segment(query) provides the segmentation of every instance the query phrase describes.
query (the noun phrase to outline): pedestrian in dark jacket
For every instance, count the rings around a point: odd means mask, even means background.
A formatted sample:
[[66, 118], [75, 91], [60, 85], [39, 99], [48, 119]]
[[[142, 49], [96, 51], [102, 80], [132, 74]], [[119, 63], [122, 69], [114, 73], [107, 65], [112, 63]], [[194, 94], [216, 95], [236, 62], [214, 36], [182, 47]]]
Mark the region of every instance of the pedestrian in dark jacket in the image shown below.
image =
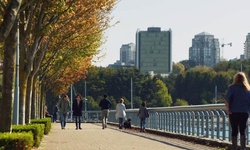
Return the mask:
[[232, 131], [231, 133], [232, 139], [232, 148], [233, 150], [237, 150], [238, 136], [239, 131], [240, 133], [240, 140], [241, 150], [245, 150], [246, 148], [246, 137], [249, 135], [246, 135], [246, 130], [248, 127], [247, 122], [249, 117], [250, 109], [250, 86], [247, 78], [244, 72], [237, 72], [239, 73], [235, 74], [233, 82], [228, 88], [226, 96], [225, 101], [227, 112], [228, 116], [229, 114], [229, 119]]
[[53, 121], [54, 123], [58, 120], [57, 119], [58, 108], [56, 104], [53, 109]]
[[112, 103], [111, 104], [110, 100], [107, 99], [107, 95], [105, 94], [104, 93], [103, 99], [100, 101], [99, 106], [100, 108], [101, 106], [102, 114], [102, 129], [106, 128], [107, 126], [107, 119], [109, 115], [109, 108], [111, 107]]
[[150, 117], [149, 116], [149, 113], [147, 107], [146, 108], [146, 103], [144, 102], [143, 101], [139, 109], [138, 115], [137, 115], [140, 119], [140, 132], [145, 132], [146, 122], [146, 118]]
[[79, 130], [83, 129], [81, 127], [81, 121], [82, 113], [83, 103], [82, 98], [80, 94], [76, 94], [78, 95], [76, 96], [74, 101], [73, 102], [73, 116], [75, 117], [76, 129], [76, 130], [81, 129]]

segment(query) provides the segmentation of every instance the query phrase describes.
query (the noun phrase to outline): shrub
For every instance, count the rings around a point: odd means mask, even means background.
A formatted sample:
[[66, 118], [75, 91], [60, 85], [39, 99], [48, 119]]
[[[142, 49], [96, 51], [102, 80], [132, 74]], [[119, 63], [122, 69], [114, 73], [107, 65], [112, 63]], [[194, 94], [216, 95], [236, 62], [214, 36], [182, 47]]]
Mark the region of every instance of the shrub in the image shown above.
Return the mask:
[[31, 132], [33, 133], [34, 145], [35, 147], [39, 147], [39, 146], [41, 142], [42, 137], [43, 139], [44, 133], [44, 125], [42, 124], [30, 124], [26, 125], [13, 125], [12, 128], [12, 132]]
[[21, 133], [0, 133], [0, 149], [3, 150], [31, 150], [34, 143], [33, 138], [32, 132], [25, 132]]
[[45, 127], [44, 131], [45, 136], [46, 135], [50, 132], [51, 128], [51, 118], [45, 118], [41, 119], [33, 119], [31, 120], [31, 124], [44, 124]]

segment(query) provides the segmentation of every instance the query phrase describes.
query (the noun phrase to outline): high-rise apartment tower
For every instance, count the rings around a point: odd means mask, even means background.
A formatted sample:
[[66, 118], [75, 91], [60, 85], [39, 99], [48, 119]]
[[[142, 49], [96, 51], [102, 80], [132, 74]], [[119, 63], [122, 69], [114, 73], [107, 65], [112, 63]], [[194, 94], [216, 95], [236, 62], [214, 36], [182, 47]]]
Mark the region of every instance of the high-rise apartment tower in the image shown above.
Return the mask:
[[250, 33], [248, 33], [247, 37], [246, 35], [246, 40], [244, 44], [244, 58], [246, 59], [250, 59]]
[[135, 45], [134, 43], [131, 43], [127, 44], [123, 44], [120, 49], [120, 61], [121, 65], [130, 66], [134, 66], [135, 64]]
[[195, 35], [195, 36], [192, 40], [192, 47], [189, 48], [189, 60], [191, 60], [193, 61], [198, 65], [210, 67], [212, 67], [220, 61], [220, 51], [219, 40], [213, 37], [215, 36], [205, 32], [202, 32], [202, 33]]

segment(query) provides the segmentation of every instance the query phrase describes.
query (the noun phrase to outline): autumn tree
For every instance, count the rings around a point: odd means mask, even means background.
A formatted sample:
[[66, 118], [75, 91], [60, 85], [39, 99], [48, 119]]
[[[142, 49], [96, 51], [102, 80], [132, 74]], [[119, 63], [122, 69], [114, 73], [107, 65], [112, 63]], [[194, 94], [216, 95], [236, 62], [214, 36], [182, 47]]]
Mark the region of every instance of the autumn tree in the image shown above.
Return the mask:
[[0, 1], [0, 45], [3, 45], [3, 53], [4, 57], [3, 62], [3, 85], [2, 98], [0, 102], [0, 132], [11, 132], [12, 117], [13, 109], [14, 95], [13, 90], [14, 92], [15, 70], [15, 55], [16, 41], [17, 21], [17, 17], [22, 1], [23, 0], [11, 0], [7, 1]]
[[[19, 120], [21, 124], [27, 123], [29, 122], [31, 106], [31, 99], [34, 95], [33, 90], [35, 85], [35, 81], [40, 83], [43, 91], [48, 87], [48, 83], [52, 84], [61, 79], [69, 77], [74, 80], [65, 83], [73, 82], [80, 76], [87, 73], [84, 67], [89, 65], [93, 56], [98, 53], [98, 49], [102, 43], [100, 40], [102, 38], [103, 31], [108, 28], [109, 15], [115, 3], [115, 0], [110, 0], [104, 1], [100, 0], [84, 1], [67, 0], [69, 1], [31, 1], [22, 3], [22, 10], [19, 14], [20, 24], [20, 36], [22, 37], [20, 43], [20, 97], [20, 116]], [[16, 43], [12, 42], [8, 48], [12, 61], [13, 62], [5, 64], [6, 68], [11, 69], [11, 73], [9, 72], [8, 77], [13, 78], [11, 81], [11, 88], [5, 88], [6, 90], [13, 91], [14, 75], [14, 59], [13, 46], [14, 48]], [[1, 35], [1, 41], [5, 38], [8, 32], [6, 27], [12, 27], [13, 22], [7, 25], [8, 21], [14, 18], [2, 17], [1, 22]], [[7, 118], [3, 118], [5, 125], [8, 121], [11, 125], [11, 115], [7, 115], [5, 114], [12, 111], [12, 107], [8, 108], [4, 106], [9, 110], [1, 109]], [[13, 92], [10, 96], [6, 97], [3, 91], [3, 95], [8, 102], [12, 106], [13, 100]], [[58, 72], [55, 64], [63, 64]], [[1, 14], [7, 14], [8, 9], [3, 8]], [[1, 6], [7, 6], [7, 1], [1, 1]], [[65, 60], [64, 56], [68, 56], [67, 63], [59, 63]], [[52, 80], [49, 75], [58, 76]], [[7, 41], [15, 41], [12, 35], [12, 38]], [[60, 61], [54, 61], [55, 58], [59, 58]], [[53, 81], [52, 83], [46, 82], [46, 80]], [[19, 1], [9, 1], [10, 3]], [[70, 55], [69, 53], [73, 54], [73, 50], [75, 55]], [[10, 130], [10, 126], [7, 126], [8, 130]], [[19, 11], [16, 8], [16, 14]], [[18, 15], [15, 14], [10, 17], [16, 16]], [[13, 36], [16, 32], [13, 30]], [[45, 97], [42, 94], [40, 98]], [[20, 7], [21, 3], [19, 3], [18, 8]], [[10, 47], [13, 51], [9, 51]], [[8, 56], [6, 53], [4, 57]], [[73, 63], [75, 65], [68, 65]], [[51, 69], [54, 71], [47, 71]], [[72, 72], [74, 76], [70, 75]], [[10, 81], [9, 79], [3, 81]], [[39, 107], [39, 106], [35, 104], [33, 105]], [[8, 6], [14, 6], [10, 4]]]
[[71, 84], [85, 77], [87, 73], [86, 69], [91, 65], [91, 61], [94, 55], [98, 55], [100, 46], [104, 43], [103, 32], [109, 27], [108, 23], [111, 19], [107, 16], [110, 13], [115, 1], [105, 1], [97, 0], [95, 1], [77, 1], [75, 5], [66, 13], [60, 16], [60, 19], [57, 24], [53, 27], [54, 30], [50, 33], [54, 36], [51, 36], [53, 42], [48, 46], [49, 53], [47, 53], [42, 68], [42, 72], [47, 72], [43, 75], [46, 85], [47, 89], [52, 89], [54, 94], [58, 94], [65, 93], [68, 89]]

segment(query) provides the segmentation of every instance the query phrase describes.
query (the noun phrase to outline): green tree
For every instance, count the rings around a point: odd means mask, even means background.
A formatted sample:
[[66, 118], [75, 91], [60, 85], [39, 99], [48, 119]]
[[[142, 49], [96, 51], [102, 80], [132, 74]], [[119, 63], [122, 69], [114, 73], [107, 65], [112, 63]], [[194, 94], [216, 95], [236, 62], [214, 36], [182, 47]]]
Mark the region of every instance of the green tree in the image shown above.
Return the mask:
[[185, 74], [181, 75], [181, 74], [177, 76], [176, 83], [176, 95], [178, 95], [179, 96], [175, 98], [179, 98], [187, 100], [189, 104], [194, 105], [201, 104], [205, 102], [203, 101], [208, 101], [212, 100], [214, 91], [214, 86], [216, 86], [211, 84], [214, 82], [212, 82], [215, 75], [216, 74], [212, 69], [204, 67], [196, 67], [187, 71]]
[[156, 81], [156, 86], [155, 86], [157, 90], [156, 93], [156, 95], [155, 95], [158, 102], [156, 103], [158, 103], [157, 106], [166, 107], [170, 106], [172, 103], [172, 98], [170, 94], [168, 93], [168, 89], [162, 80], [158, 79]]
[[185, 71], [195, 67], [196, 65], [196, 63], [194, 61], [190, 60], [184, 60], [179, 62], [185, 66]]
[[87, 108], [88, 112], [90, 110], [99, 110], [100, 108], [99, 109], [99, 104], [92, 98], [94, 97], [88, 96], [87, 97], [87, 102], [86, 100]]
[[141, 96], [143, 101], [147, 101], [149, 107], [166, 107], [171, 105], [172, 103], [172, 99], [170, 95], [168, 94], [168, 90], [164, 82], [159, 79], [155, 77], [154, 78], [148, 77], [146, 81], [143, 84], [144, 89], [142, 94]]
[[182, 99], [177, 99], [175, 103], [174, 102], [173, 106], [188, 106], [189, 105], [187, 101]]
[[181, 63], [175, 63], [177, 64], [173, 63], [173, 69], [172, 73], [175, 74], [179, 74], [185, 71], [185, 66]]

